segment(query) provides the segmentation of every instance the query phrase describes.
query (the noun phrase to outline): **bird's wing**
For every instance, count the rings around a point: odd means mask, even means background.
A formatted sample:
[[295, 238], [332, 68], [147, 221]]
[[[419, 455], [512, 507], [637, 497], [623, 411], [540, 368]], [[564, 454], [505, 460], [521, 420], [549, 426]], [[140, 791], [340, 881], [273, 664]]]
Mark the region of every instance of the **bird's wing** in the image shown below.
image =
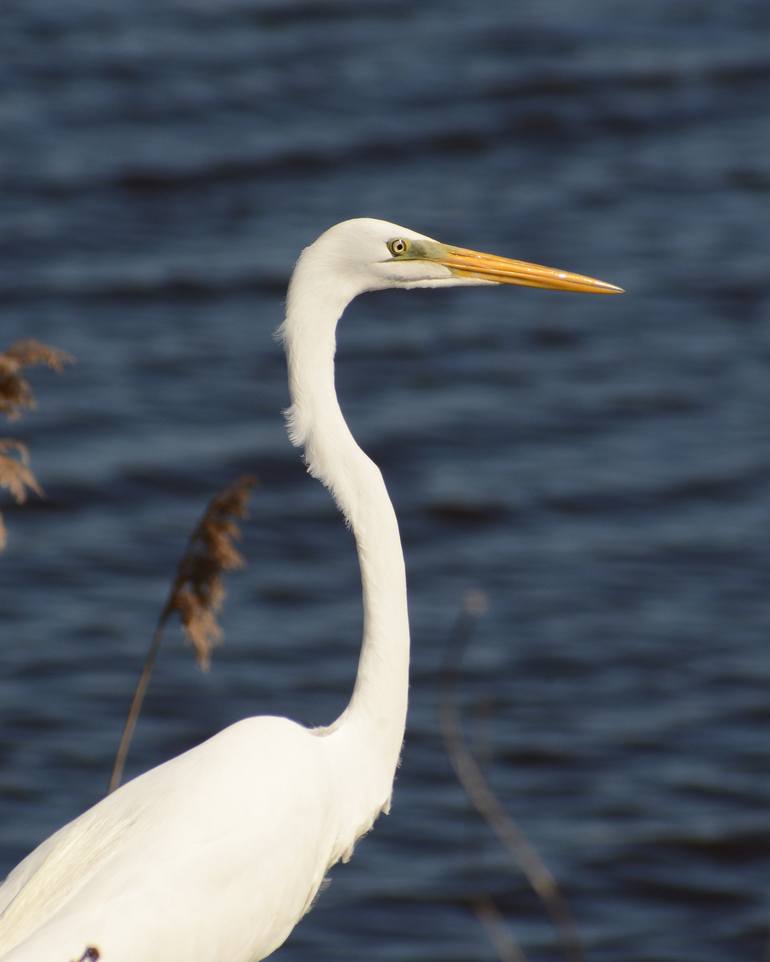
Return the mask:
[[199, 959], [227, 958], [229, 962], [251, 962], [269, 953], [283, 941], [311, 902], [333, 857], [336, 838], [321, 739], [286, 719], [260, 718], [240, 722], [191, 751], [133, 780], [56, 833], [12, 872], [0, 893], [7, 903], [0, 919], [0, 961], [5, 962], [62, 962], [79, 957], [88, 945], [95, 945], [110, 962], [140, 962], [161, 957], [165, 962], [195, 962]]

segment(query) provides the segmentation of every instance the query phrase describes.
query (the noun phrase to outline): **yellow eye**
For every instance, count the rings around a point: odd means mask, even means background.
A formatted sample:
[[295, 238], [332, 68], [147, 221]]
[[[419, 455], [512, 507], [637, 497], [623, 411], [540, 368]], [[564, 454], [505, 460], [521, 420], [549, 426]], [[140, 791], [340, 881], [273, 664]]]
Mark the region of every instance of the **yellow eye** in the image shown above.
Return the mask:
[[408, 242], [401, 238], [397, 238], [390, 241], [387, 246], [391, 254], [395, 257], [400, 256], [406, 253], [408, 249]]

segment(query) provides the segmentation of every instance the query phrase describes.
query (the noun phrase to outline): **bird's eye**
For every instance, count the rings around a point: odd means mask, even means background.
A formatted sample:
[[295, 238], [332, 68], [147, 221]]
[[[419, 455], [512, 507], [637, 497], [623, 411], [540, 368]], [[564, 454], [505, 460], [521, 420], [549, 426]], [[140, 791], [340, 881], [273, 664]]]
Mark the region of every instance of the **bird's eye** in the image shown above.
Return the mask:
[[387, 246], [391, 254], [395, 257], [405, 254], [408, 249], [408, 242], [401, 238], [397, 238], [390, 241]]

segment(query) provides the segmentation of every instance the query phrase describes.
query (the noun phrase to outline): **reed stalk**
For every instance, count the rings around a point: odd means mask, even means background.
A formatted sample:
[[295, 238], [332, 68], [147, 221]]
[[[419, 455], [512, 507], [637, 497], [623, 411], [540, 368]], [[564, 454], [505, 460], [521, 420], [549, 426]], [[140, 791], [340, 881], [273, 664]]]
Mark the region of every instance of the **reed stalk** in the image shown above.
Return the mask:
[[204, 671], [209, 669], [212, 649], [222, 641], [222, 632], [216, 617], [224, 598], [223, 573], [244, 566], [244, 559], [232, 543], [241, 536], [237, 520], [245, 517], [249, 497], [256, 480], [251, 476], [242, 476], [212, 499], [190, 536], [178, 566], [175, 578], [163, 607], [136, 685], [117, 751], [108, 785], [107, 794], [112, 792], [121, 784], [127, 756], [161, 643], [166, 623], [174, 612], [178, 614], [185, 634], [195, 653], [199, 667]]
[[[486, 777], [476, 755], [469, 745], [463, 731], [462, 720], [456, 697], [456, 688], [463, 656], [478, 620], [486, 608], [486, 596], [476, 590], [468, 594], [450, 635], [441, 676], [441, 695], [439, 703], [439, 722], [448, 755], [457, 777], [475, 809], [492, 830], [544, 905], [558, 936], [566, 959], [570, 962], [584, 962], [584, 956], [575, 921], [567, 902], [555, 879], [535, 849], [507, 812]], [[507, 933], [502, 915], [492, 899], [480, 898], [473, 901], [472, 908], [484, 926], [502, 962], [520, 962], [524, 957], [521, 950]]]

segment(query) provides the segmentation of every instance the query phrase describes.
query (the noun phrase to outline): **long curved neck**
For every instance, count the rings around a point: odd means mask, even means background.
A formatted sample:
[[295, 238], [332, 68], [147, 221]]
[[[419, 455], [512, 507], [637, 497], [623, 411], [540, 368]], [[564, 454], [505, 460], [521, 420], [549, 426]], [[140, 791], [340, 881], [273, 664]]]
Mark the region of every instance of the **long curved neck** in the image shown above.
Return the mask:
[[[363, 636], [355, 687], [349, 704], [332, 729], [348, 729], [362, 736], [370, 761], [375, 758], [389, 789], [398, 761], [405, 728], [408, 690], [409, 633], [404, 561], [396, 517], [379, 469], [357, 445], [341, 413], [334, 385], [335, 325], [350, 298], [350, 293], [325, 292], [301, 272], [301, 261], [290, 284], [286, 318], [281, 332], [285, 343], [292, 405], [286, 414], [292, 443], [304, 445], [308, 471], [330, 490], [353, 531], [360, 565], [363, 601]], [[312, 302], [304, 291], [313, 290]]]

